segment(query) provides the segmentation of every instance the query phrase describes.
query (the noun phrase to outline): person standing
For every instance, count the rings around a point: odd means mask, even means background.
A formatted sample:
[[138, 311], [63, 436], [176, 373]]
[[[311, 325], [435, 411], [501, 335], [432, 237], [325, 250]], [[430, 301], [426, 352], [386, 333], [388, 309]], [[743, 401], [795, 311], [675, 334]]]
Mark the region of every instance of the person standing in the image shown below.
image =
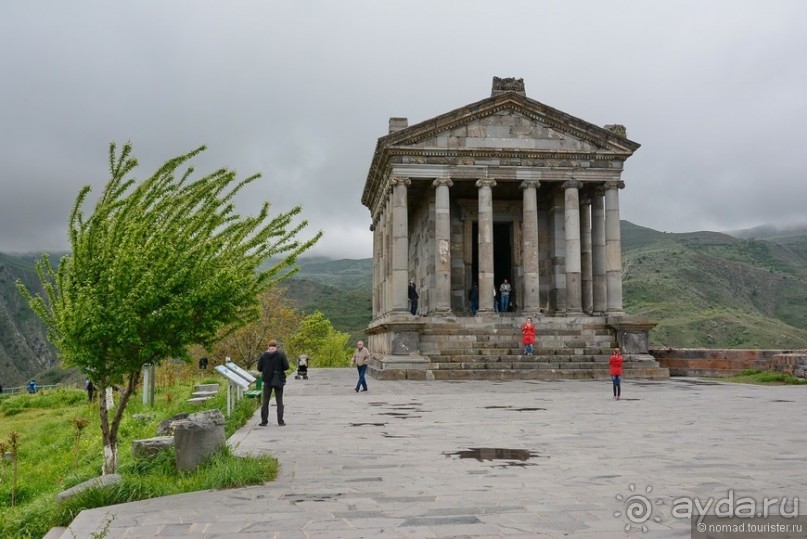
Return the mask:
[[410, 279], [408, 289], [408, 295], [410, 310], [411, 315], [416, 315], [417, 313], [418, 302], [419, 296], [417, 292], [414, 280]]
[[522, 338], [522, 342], [524, 346], [524, 351], [525, 355], [533, 355], [533, 345], [535, 341], [535, 327], [532, 322], [532, 318], [527, 318], [526, 322], [521, 326]]
[[478, 283], [474, 282], [469, 292], [469, 296], [470, 308], [473, 316], [475, 316], [479, 308], [479, 292]]
[[278, 342], [273, 339], [268, 342], [268, 348], [260, 357], [257, 366], [262, 375], [262, 386], [261, 421], [258, 426], [266, 426], [268, 422], [269, 403], [272, 391], [274, 391], [277, 405], [277, 421], [279, 426], [285, 426], [284, 417], [283, 391], [286, 379], [286, 372], [289, 368], [289, 363], [285, 353], [278, 348]]
[[368, 391], [365, 375], [370, 359], [370, 354], [368, 349], [364, 347], [363, 341], [358, 341], [357, 346], [351, 359], [351, 363], [356, 365], [358, 372], [358, 380], [355, 389], [356, 392], [363, 391]]
[[88, 398], [88, 399], [91, 403], [94, 399], [95, 391], [96, 389], [93, 383], [90, 379], [86, 379], [85, 382], [85, 388], [87, 392]]
[[623, 372], [623, 364], [624, 360], [619, 348], [614, 348], [613, 353], [609, 360], [610, 366], [610, 373], [613, 385], [613, 396], [614, 400], [620, 400], [621, 394], [621, 379]]
[[509, 305], [511, 289], [511, 286], [506, 278], [505, 278], [500, 286], [499, 291], [500, 292], [501, 312], [509, 312]]

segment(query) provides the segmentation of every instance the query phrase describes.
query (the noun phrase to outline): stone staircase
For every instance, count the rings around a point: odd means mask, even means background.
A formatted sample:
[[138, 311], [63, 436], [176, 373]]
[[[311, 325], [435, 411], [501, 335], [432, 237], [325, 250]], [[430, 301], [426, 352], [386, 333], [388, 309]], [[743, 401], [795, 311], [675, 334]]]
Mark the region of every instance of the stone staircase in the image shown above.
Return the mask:
[[[539, 380], [568, 379], [609, 380], [609, 358], [616, 343], [614, 330], [606, 324], [604, 317], [581, 317], [577, 318], [549, 317], [536, 320], [537, 334], [533, 354], [524, 356], [520, 328], [523, 319], [510, 315], [497, 315], [488, 318], [478, 317], [453, 322], [425, 323], [420, 331], [419, 353], [428, 361], [419, 368], [400, 368], [398, 362], [386, 363], [377, 359], [370, 364], [370, 375], [378, 379], [467, 380]], [[650, 354], [625, 354], [624, 372], [625, 379], [663, 379], [669, 377], [669, 370], [661, 367]]]

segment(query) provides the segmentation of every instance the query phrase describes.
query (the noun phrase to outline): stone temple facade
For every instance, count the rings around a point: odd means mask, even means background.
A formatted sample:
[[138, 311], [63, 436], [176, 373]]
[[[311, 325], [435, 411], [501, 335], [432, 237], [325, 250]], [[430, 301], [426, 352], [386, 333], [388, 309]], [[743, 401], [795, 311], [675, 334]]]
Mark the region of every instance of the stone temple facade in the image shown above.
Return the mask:
[[[390, 118], [389, 133], [378, 140], [361, 200], [372, 215], [373, 249], [373, 319], [368, 328], [368, 346], [374, 357], [369, 374], [381, 378], [444, 379], [505, 378], [608, 378], [607, 360], [612, 346], [622, 346], [626, 359], [626, 376], [651, 377], [669, 376], [647, 352], [647, 332], [655, 324], [628, 316], [623, 312], [619, 193], [625, 161], [641, 146], [629, 139], [622, 125], [598, 127], [527, 97], [522, 79], [493, 79], [492, 96], [411, 126], [406, 118]], [[531, 316], [537, 328], [535, 356], [522, 356], [520, 325]], [[497, 312], [493, 295], [505, 278], [512, 284], [511, 303], [508, 312]], [[414, 281], [419, 297], [416, 314], [409, 313], [408, 282]], [[473, 315], [468, 292], [478, 282], [479, 310]]]

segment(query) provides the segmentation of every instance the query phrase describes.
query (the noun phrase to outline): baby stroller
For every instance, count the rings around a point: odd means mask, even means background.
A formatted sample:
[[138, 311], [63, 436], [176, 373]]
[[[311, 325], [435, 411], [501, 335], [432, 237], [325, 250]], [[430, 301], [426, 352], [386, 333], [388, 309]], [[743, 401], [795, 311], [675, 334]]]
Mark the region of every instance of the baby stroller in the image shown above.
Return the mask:
[[306, 354], [302, 354], [298, 357], [297, 366], [297, 371], [295, 375], [295, 379], [301, 379], [308, 380], [308, 364], [309, 358]]

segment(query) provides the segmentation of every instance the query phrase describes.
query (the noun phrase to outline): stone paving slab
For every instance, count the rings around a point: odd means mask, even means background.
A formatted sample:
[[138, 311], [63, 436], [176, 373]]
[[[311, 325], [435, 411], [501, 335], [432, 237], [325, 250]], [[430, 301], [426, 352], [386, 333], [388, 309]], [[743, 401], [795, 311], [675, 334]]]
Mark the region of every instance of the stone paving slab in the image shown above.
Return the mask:
[[[807, 498], [807, 468], [803, 463], [807, 440], [807, 386], [768, 387], [705, 382], [693, 379], [623, 382], [623, 400], [613, 401], [609, 382], [582, 381], [428, 382], [369, 380], [369, 392], [354, 393], [355, 369], [310, 370], [310, 380], [290, 380], [286, 387], [286, 427], [258, 427], [258, 414], [227, 441], [236, 454], [275, 454], [282, 466], [277, 480], [261, 486], [178, 495], [83, 511], [60, 538], [87, 537], [106, 528], [106, 538], [186, 537], [201, 538], [510, 538], [559, 537], [590, 538], [689, 538], [690, 521], [671, 514], [684, 497], [702, 502], [749, 496], [761, 506], [764, 498]], [[524, 450], [533, 456], [523, 460], [495, 449]], [[478, 458], [461, 458], [473, 448], [488, 448]]]

